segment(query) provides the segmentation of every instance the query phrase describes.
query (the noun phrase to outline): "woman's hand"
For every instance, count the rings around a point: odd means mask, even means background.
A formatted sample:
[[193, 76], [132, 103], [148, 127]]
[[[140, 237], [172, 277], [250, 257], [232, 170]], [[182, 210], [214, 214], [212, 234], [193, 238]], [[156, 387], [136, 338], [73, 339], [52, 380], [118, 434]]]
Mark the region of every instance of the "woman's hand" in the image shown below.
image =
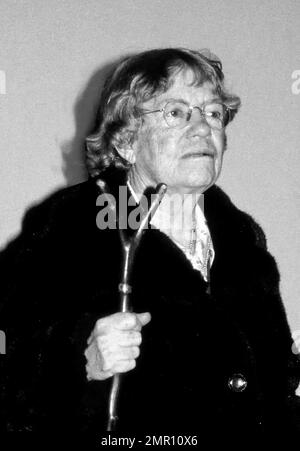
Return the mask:
[[88, 380], [103, 380], [108, 378], [117, 373], [124, 373], [133, 369], [136, 365], [136, 360], [140, 353], [140, 345], [142, 341], [141, 329], [152, 319], [150, 313], [146, 312], [137, 314], [133, 313], [118, 313], [102, 318], [97, 321], [93, 330], [87, 342], [88, 346], [85, 351], [87, 376]]

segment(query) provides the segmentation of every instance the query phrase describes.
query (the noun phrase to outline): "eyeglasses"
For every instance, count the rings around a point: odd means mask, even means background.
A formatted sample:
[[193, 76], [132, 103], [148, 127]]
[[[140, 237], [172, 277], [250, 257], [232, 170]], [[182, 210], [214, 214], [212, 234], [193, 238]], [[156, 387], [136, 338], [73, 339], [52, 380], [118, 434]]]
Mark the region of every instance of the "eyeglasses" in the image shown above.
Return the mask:
[[192, 117], [194, 110], [198, 110], [201, 117], [205, 119], [207, 123], [212, 129], [221, 130], [228, 124], [230, 116], [230, 111], [227, 106], [220, 102], [213, 102], [204, 104], [202, 107], [196, 106], [190, 106], [184, 102], [176, 101], [170, 101], [161, 109], [150, 111], [143, 111], [143, 114], [147, 114], [159, 112], [162, 112], [165, 121], [170, 128], [183, 128], [187, 126]]

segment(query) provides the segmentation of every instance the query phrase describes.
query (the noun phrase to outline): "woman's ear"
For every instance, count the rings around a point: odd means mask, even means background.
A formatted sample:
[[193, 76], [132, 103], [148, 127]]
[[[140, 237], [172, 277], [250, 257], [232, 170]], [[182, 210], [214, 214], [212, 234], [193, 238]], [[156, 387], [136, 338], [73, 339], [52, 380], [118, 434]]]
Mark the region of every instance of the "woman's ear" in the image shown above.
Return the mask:
[[115, 146], [115, 148], [122, 158], [123, 158], [129, 162], [129, 163], [134, 164], [136, 160], [135, 153], [133, 149], [128, 147], [128, 148], [123, 147], [121, 148], [117, 147], [119, 146]]
[[131, 164], [134, 164], [136, 160], [135, 151], [134, 144], [133, 146], [134, 138], [134, 133], [131, 131], [125, 131], [127, 132], [122, 132], [119, 136], [115, 137], [113, 144], [114, 147], [120, 155], [120, 156], [126, 160]]

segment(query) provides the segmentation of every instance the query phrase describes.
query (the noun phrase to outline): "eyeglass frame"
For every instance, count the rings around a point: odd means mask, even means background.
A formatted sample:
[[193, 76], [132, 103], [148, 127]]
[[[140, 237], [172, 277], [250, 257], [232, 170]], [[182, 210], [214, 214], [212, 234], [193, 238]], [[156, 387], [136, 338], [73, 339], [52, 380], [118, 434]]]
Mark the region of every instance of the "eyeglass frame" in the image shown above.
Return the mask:
[[[182, 100], [170, 99], [165, 104], [163, 108], [149, 111], [145, 110], [141, 113], [143, 115], [160, 112], [163, 113], [163, 117], [166, 123], [169, 128], [173, 128], [182, 129], [187, 126], [192, 116], [193, 110], [198, 108], [201, 118], [205, 118], [205, 120], [209, 127], [216, 130], [223, 130], [228, 124], [230, 120], [230, 114], [231, 110], [227, 105], [220, 101], [214, 101], [210, 100], [202, 104], [202, 106], [194, 106], [188, 105], [188, 103]], [[165, 116], [165, 112], [166, 106], [170, 103], [180, 103], [184, 105], [188, 106], [189, 111], [185, 121], [185, 125], [181, 126], [182, 127], [168, 125], [169, 124]], [[208, 105], [213, 104], [217, 103], [223, 106], [226, 112], [227, 116], [226, 120], [220, 129], [215, 127], [212, 127], [207, 121], [206, 113], [203, 109]]]

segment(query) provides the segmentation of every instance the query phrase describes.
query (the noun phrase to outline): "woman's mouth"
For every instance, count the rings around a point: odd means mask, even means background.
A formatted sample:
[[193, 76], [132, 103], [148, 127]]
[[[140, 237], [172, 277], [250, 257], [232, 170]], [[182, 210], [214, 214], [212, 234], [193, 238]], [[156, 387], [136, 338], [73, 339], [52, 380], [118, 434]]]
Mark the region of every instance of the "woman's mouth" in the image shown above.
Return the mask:
[[193, 151], [185, 153], [182, 157], [182, 159], [197, 158], [201, 158], [205, 157], [214, 158], [214, 152], [208, 149], [207, 150], [205, 149], [206, 150], [197, 151]]

